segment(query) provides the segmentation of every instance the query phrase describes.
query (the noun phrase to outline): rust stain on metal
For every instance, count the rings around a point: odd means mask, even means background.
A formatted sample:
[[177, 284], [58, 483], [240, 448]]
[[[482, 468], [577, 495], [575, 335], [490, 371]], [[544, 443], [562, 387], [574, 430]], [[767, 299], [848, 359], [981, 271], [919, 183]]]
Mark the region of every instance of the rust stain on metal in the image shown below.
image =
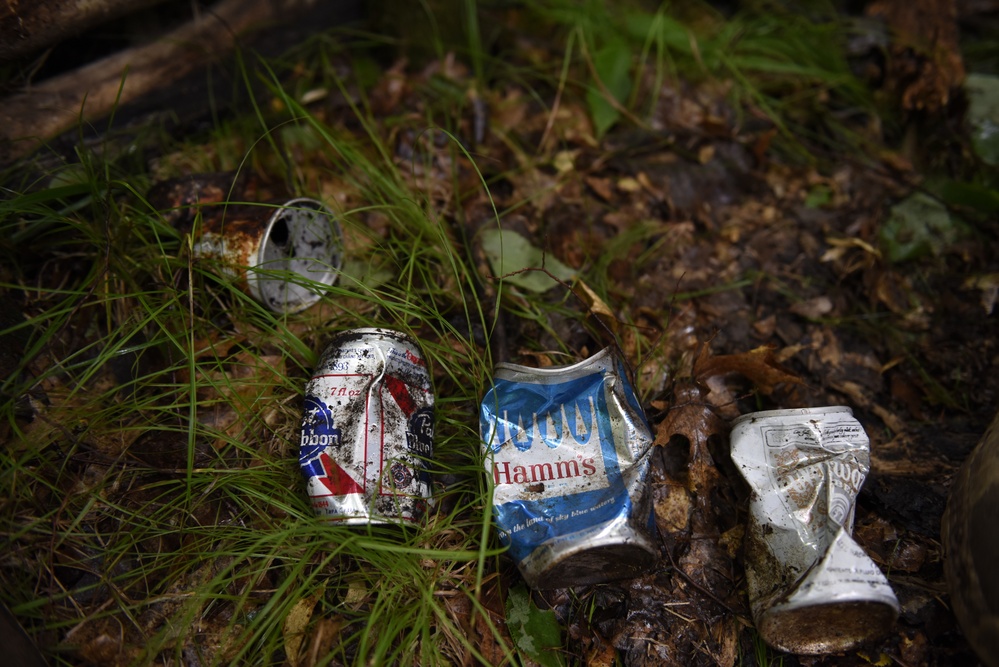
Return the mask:
[[323, 292], [322, 286], [331, 286], [337, 279], [342, 261], [343, 240], [340, 225], [333, 213], [320, 201], [302, 197], [259, 203], [229, 203], [234, 197], [242, 196], [245, 185], [239, 177], [230, 173], [194, 175], [159, 183], [150, 190], [146, 199], [180, 232], [191, 236], [194, 258], [219, 261], [222, 273], [237, 279], [240, 288], [271, 309], [280, 312], [297, 312], [319, 300]]
[[203, 218], [220, 215], [224, 207], [216, 206], [244, 193], [245, 179], [232, 172], [213, 173], [194, 174], [174, 179], [162, 181], [154, 185], [147, 194], [147, 199], [151, 206], [160, 212], [166, 221], [183, 232], [189, 232], [200, 211]]

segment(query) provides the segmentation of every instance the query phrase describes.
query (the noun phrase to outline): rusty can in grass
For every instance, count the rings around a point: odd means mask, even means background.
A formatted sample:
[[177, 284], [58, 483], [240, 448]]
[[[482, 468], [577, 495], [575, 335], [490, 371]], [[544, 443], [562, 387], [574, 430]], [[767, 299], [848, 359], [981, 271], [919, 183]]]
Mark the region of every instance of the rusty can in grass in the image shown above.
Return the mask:
[[335, 284], [342, 261], [342, 233], [336, 217], [324, 204], [314, 199], [300, 197], [266, 204], [226, 204], [203, 209], [201, 223], [195, 229], [192, 249], [195, 259], [214, 259], [221, 263], [224, 271], [238, 278], [241, 286], [255, 299], [274, 311], [292, 313], [305, 309], [320, 300], [325, 287]]
[[534, 368], [504, 363], [496, 366], [494, 384], [482, 400], [480, 415], [485, 467], [493, 487], [493, 513], [500, 537], [527, 583], [534, 588], [554, 588], [590, 584], [635, 576], [652, 566], [660, 553], [652, 537], [654, 528], [650, 494], [647, 489], [653, 437], [622, 364], [610, 347], [574, 365], [551, 368]]
[[326, 287], [332, 286], [338, 278], [343, 256], [343, 234], [337, 218], [322, 202], [305, 197], [282, 197], [265, 202], [244, 201], [248, 178], [244, 173], [199, 173], [158, 182], [147, 193], [148, 203], [159, 211], [166, 221], [191, 238], [192, 254], [195, 259], [217, 261], [222, 273], [235, 278], [241, 289], [274, 311], [290, 313], [305, 309], [320, 300]]
[[322, 518], [346, 524], [410, 523], [422, 520], [432, 496], [428, 465], [433, 454], [434, 398], [426, 363], [416, 340], [400, 332], [379, 328], [361, 328], [340, 332], [328, 344], [306, 389], [299, 450], [300, 464], [315, 513]]
[[813, 654], [845, 651], [886, 634], [899, 614], [899, 603], [884, 574], [852, 537], [856, 497], [870, 468], [869, 438], [849, 407], [829, 407], [764, 411], [744, 415], [733, 421], [730, 455], [751, 488], [750, 515], [746, 541], [746, 573], [752, 616], [760, 634], [769, 645], [790, 653]]

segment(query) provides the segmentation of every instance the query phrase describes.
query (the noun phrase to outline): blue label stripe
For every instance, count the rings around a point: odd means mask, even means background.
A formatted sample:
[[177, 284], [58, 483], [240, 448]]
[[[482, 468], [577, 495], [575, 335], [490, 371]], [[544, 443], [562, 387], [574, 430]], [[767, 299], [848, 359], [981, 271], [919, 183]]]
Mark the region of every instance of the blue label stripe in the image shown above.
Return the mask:
[[[605, 371], [600, 371], [562, 383], [539, 384], [498, 379], [482, 401], [480, 426], [484, 443], [494, 455], [502, 451], [510, 462], [528, 466], [532, 463], [532, 448], [539, 447], [575, 449], [590, 444], [593, 438], [599, 438], [599, 450], [606, 475], [588, 480], [585, 491], [535, 500], [522, 499], [494, 505], [494, 516], [504, 543], [509, 544], [511, 556], [520, 561], [542, 544], [631, 512], [631, 501], [623, 481], [607, 405]], [[510, 448], [522, 453], [514, 456]], [[595, 423], [595, 432], [590, 431]]]

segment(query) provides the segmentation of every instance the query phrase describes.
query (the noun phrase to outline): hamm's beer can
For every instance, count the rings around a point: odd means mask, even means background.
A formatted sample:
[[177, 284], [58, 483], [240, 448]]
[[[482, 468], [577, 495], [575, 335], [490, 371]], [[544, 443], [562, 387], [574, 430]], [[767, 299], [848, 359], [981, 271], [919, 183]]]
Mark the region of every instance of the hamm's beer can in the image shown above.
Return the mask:
[[650, 495], [646, 492], [652, 442], [650, 430], [620, 361], [609, 347], [583, 362], [563, 367], [538, 369], [509, 364], [497, 365], [494, 386], [482, 400], [480, 417], [486, 470], [493, 483], [493, 513], [501, 537], [529, 586], [537, 588], [554, 588], [590, 584], [638, 575], [654, 563], [659, 552], [651, 537], [654, 529]]
[[405, 334], [387, 329], [363, 328], [338, 333], [324, 351], [314, 375], [306, 386], [304, 414], [301, 427], [300, 464], [316, 515], [346, 524], [372, 524], [414, 522], [423, 518], [432, 494], [427, 465], [433, 453], [434, 399], [426, 364], [417, 343]]

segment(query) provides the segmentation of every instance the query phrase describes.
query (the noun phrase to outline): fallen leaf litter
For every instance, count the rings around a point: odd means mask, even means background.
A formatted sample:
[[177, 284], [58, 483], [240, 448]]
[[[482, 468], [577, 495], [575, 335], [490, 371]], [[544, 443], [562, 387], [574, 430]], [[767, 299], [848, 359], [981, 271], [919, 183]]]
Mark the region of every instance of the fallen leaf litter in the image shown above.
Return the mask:
[[[687, 113], [669, 120], [674, 141], [687, 142], [698, 158], [691, 163], [669, 152], [645, 150], [660, 136], [647, 128], [597, 141], [582, 109], [563, 108], [547, 118], [518, 90], [485, 96], [497, 117], [477, 150], [519, 170], [492, 194], [497, 207], [528, 201], [507, 224], [573, 270], [590, 271], [611, 241], [645, 223], [651, 231], [605, 263], [607, 298], [590, 299], [587, 306], [601, 322], [642, 318], [643, 325], [620, 334], [624, 356], [633, 361], [641, 395], [656, 417], [657, 435], [651, 485], [664, 558], [659, 568], [635, 580], [576, 592], [591, 608], [589, 618], [560, 592], [536, 594], [536, 601], [553, 609], [568, 631], [570, 651], [604, 665], [612, 646], [626, 664], [732, 664], [752, 649], [741, 550], [746, 494], [727, 456], [728, 419], [751, 408], [852, 403], [872, 438], [872, 479], [859, 496], [856, 536], [880, 566], [907, 573], [891, 577], [904, 607], [896, 632], [869, 654], [890, 656], [903, 664], [942, 664], [966, 655], [942, 601], [938, 522], [947, 481], [997, 395], [994, 381], [981, 379], [966, 414], [940, 394], [940, 384], [963, 386], [953, 372], [987, 378], [997, 375], [989, 280], [972, 278], [952, 265], [965, 263], [983, 277], [997, 271], [985, 248], [964, 248], [919, 272], [888, 266], [877, 249], [876, 229], [889, 213], [888, 200], [904, 189], [888, 170], [845, 164], [831, 177], [770, 163], [757, 151], [770, 129], [743, 132], [728, 115], [711, 113], [725, 102], [709, 88], [667, 90], [670, 99]], [[494, 223], [485, 197], [457, 195], [477, 191], [470, 163], [420, 129], [423, 117], [410, 117], [411, 127], [395, 128], [397, 160], [413, 188], [429, 193], [441, 216], [456, 216], [454, 201], [463, 201], [465, 223], [473, 233]], [[594, 334], [570, 320], [553, 322], [559, 341], [546, 329], [506, 320], [514, 357], [553, 363], [541, 350], [565, 347], [583, 356], [597, 347]], [[400, 86], [401, 65], [385, 75], [377, 107], [384, 115], [423, 104], [411, 86]], [[455, 602], [449, 611], [483, 641], [482, 654], [500, 661], [503, 655], [479, 616]], [[340, 628], [319, 624], [312, 638], [299, 638], [300, 617], [285, 621], [291, 647], [318, 650]], [[532, 158], [511, 148], [503, 132], [526, 143], [542, 137], [573, 150]], [[109, 634], [80, 628], [83, 655], [97, 662], [109, 653]], [[907, 345], [864, 329], [862, 319], [874, 315], [888, 321], [911, 340]], [[499, 628], [504, 617], [501, 586], [492, 578], [481, 601]], [[248, 388], [265, 385], [274, 367], [240, 364]], [[468, 73], [452, 61], [423, 72], [468, 84]], [[803, 202], [818, 181], [829, 189], [834, 206], [808, 207]], [[942, 416], [951, 430], [948, 451], [933, 447]], [[855, 656], [799, 659], [807, 665], [848, 664]], [[120, 455], [130, 442], [103, 444], [102, 456]], [[225, 415], [211, 417], [222, 430], [233, 424]], [[700, 134], [708, 130], [714, 143], [698, 146]], [[429, 163], [413, 158], [419, 150], [435, 157]], [[192, 583], [181, 580], [171, 588], [179, 594]], [[658, 371], [648, 371], [657, 354], [663, 354]], [[470, 119], [463, 119], [461, 133], [471, 135]], [[923, 499], [915, 514], [909, 506], [916, 496]], [[160, 465], [182, 467], [167, 456]]]

